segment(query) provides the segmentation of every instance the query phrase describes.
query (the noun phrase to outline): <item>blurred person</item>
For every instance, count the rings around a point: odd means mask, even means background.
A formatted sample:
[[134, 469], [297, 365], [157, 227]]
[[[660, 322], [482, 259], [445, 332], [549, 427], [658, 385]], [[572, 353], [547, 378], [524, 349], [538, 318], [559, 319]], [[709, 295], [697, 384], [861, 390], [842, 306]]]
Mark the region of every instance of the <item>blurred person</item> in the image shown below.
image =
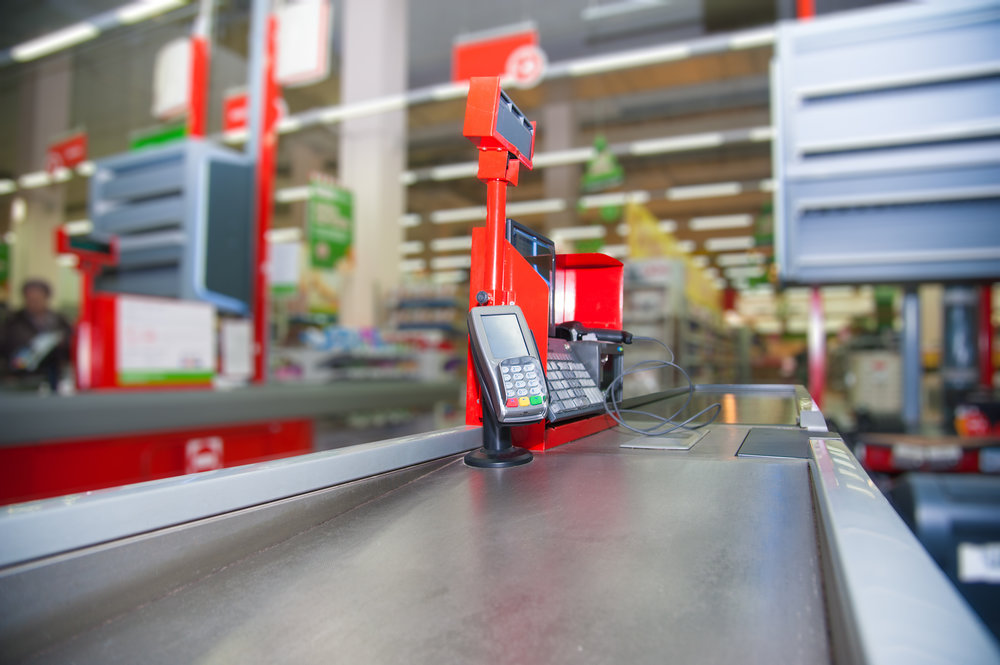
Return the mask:
[[31, 278], [22, 285], [23, 308], [8, 315], [0, 326], [0, 359], [6, 374], [19, 381], [43, 379], [53, 391], [57, 388], [63, 368], [69, 359], [72, 330], [68, 320], [50, 309], [51, 288], [47, 281]]

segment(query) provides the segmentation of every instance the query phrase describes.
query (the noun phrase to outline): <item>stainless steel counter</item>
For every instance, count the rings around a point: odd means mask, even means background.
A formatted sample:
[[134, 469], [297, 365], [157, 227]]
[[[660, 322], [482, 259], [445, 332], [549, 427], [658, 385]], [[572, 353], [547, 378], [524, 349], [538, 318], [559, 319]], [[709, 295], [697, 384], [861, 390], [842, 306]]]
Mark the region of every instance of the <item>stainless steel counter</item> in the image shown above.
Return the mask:
[[[996, 646], [833, 434], [817, 434], [809, 440], [809, 458], [737, 456], [752, 425], [716, 423], [690, 451], [620, 449], [634, 434], [610, 430], [537, 456], [528, 466], [502, 470], [468, 469], [457, 454], [331, 488], [312, 491], [166, 527], [11, 565], [0, 572], [0, 660], [46, 663], [182, 662], [649, 663], [1000, 662]], [[155, 512], [157, 493], [202, 491], [236, 481], [236, 469], [220, 476], [151, 483], [131, 493], [133, 510]], [[56, 520], [71, 519], [123, 499], [111, 492], [65, 507], [46, 501], [30, 510]], [[244, 470], [246, 482], [293, 472], [287, 466]], [[745, 390], [722, 391], [704, 397], [747, 404]], [[318, 453], [298, 463], [332, 464], [331, 453]], [[0, 538], [6, 535], [8, 516], [0, 517]], [[449, 445], [468, 446], [457, 432]], [[792, 430], [790, 423], [777, 423], [774, 432]], [[423, 447], [418, 437], [401, 446]]]

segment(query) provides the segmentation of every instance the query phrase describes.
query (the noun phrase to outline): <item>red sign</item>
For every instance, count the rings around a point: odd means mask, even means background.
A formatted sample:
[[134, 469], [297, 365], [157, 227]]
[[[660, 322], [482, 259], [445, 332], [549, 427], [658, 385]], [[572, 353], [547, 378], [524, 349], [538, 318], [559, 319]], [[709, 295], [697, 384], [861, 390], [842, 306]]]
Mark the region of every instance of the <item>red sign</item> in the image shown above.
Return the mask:
[[47, 151], [46, 160], [46, 170], [50, 173], [60, 168], [72, 168], [86, 160], [87, 156], [87, 136], [85, 132], [79, 132], [50, 145]]
[[185, 474], [195, 473], [223, 468], [223, 439], [218, 436], [191, 439], [186, 442], [185, 449]]
[[[223, 132], [233, 132], [247, 129], [248, 115], [248, 94], [243, 92], [225, 96], [223, 103]], [[275, 101], [277, 108], [277, 116], [279, 120], [287, 115], [287, 105], [283, 98], [279, 98]]]
[[454, 82], [464, 81], [474, 76], [503, 76], [509, 74], [508, 62], [513, 54], [521, 47], [528, 46], [538, 48], [538, 30], [530, 29], [477, 39], [456, 42], [453, 47], [452, 78]]
[[505, 74], [522, 88], [529, 88], [539, 83], [544, 75], [547, 59], [541, 48], [536, 45], [523, 45], [514, 50], [510, 55], [506, 63]]

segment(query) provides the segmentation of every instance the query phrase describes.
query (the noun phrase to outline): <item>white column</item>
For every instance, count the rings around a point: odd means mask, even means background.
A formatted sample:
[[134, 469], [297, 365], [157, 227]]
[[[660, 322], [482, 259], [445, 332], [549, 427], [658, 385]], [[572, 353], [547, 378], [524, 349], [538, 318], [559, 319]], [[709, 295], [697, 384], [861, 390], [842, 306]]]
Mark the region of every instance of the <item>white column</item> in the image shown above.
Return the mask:
[[[346, 292], [341, 303], [340, 323], [350, 326], [368, 326], [378, 324], [379, 306], [386, 292], [397, 285], [399, 278], [399, 246], [402, 236], [398, 221], [404, 211], [405, 191], [399, 180], [406, 164], [406, 110], [396, 110], [344, 121], [340, 128], [339, 181], [354, 194], [354, 246], [355, 266], [345, 285]], [[407, 85], [407, 0], [345, 0], [343, 4], [341, 78], [341, 103], [348, 104], [405, 93]]]
[[[17, 308], [21, 303], [20, 287], [27, 278], [40, 278], [47, 280], [56, 291], [54, 303], [77, 300], [76, 294], [63, 292], [67, 280], [60, 278], [65, 269], [60, 269], [55, 260], [53, 235], [56, 229], [63, 221], [64, 185], [58, 184], [33, 189], [23, 190], [5, 200], [20, 208], [23, 200], [23, 214], [11, 219], [11, 228], [17, 238], [11, 252], [10, 289], [12, 307]], [[29, 66], [32, 70], [24, 77], [20, 92], [20, 105], [18, 111], [17, 172], [21, 174], [44, 170], [48, 144], [68, 129], [71, 87], [72, 61], [69, 56], [54, 56]]]

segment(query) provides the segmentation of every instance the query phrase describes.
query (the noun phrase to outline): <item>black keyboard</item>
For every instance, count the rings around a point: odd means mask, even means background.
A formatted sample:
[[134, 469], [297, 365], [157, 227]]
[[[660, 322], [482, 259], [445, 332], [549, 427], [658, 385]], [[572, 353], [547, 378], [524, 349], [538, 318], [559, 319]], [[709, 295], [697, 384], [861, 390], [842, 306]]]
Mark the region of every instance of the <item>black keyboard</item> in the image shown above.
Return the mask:
[[573, 354], [565, 340], [549, 339], [546, 368], [546, 377], [549, 393], [549, 407], [546, 419], [553, 422], [604, 411], [604, 396], [593, 377], [584, 365]]

